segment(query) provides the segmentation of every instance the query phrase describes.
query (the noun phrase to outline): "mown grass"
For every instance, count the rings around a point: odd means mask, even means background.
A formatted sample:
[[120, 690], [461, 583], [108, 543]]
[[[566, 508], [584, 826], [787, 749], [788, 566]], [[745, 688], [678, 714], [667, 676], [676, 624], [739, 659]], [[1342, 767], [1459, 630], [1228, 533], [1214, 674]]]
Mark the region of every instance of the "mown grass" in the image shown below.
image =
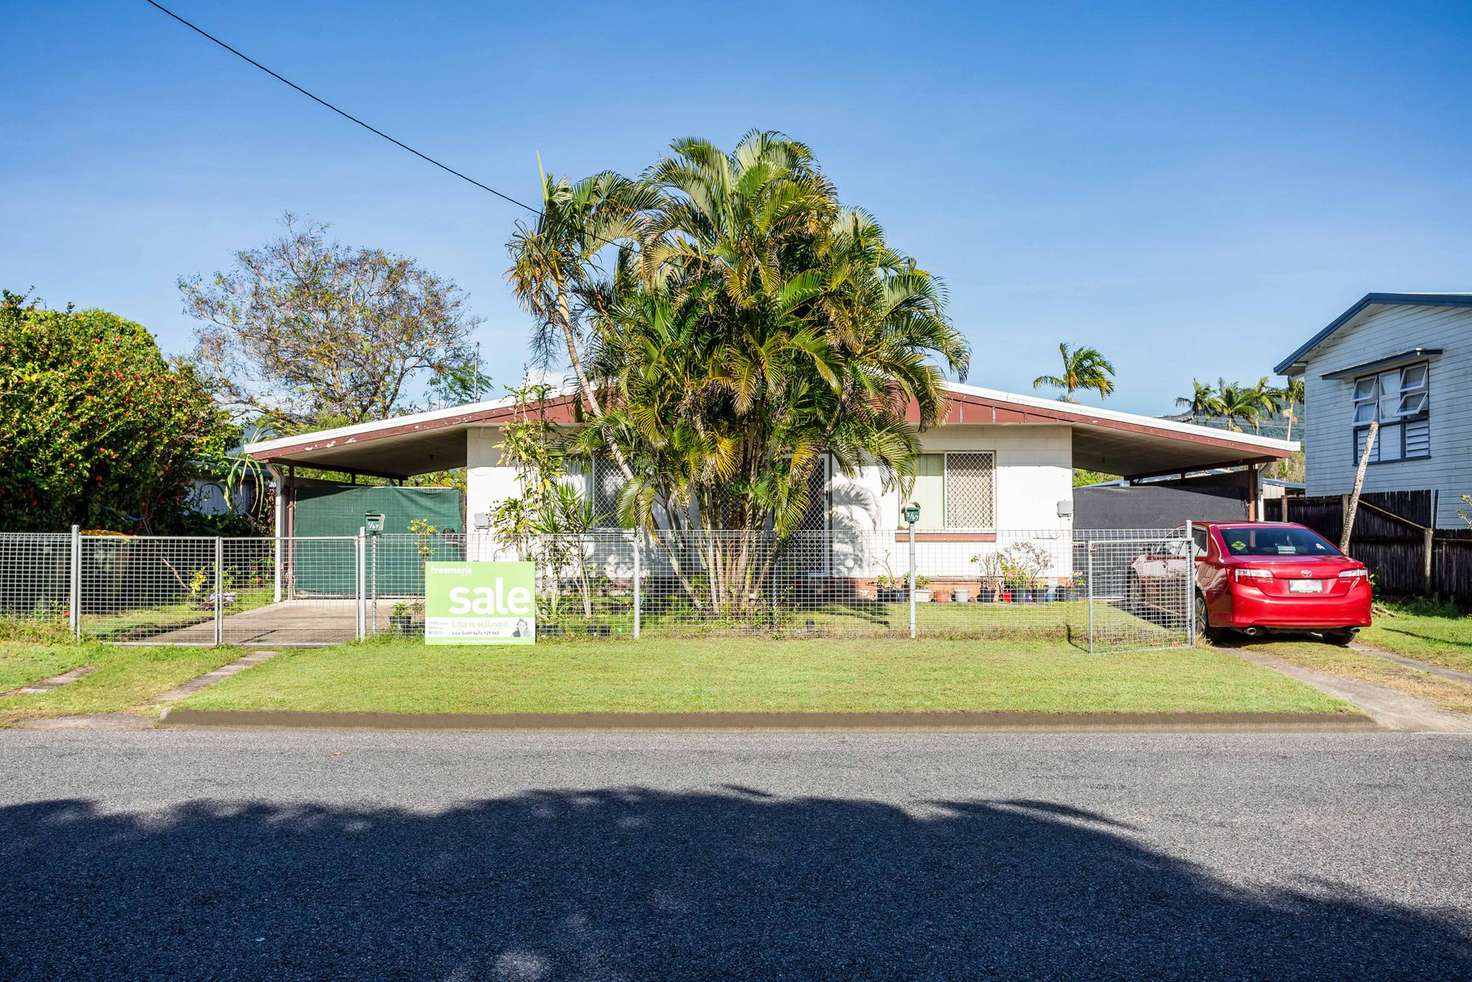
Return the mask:
[[1440, 604], [1426, 599], [1386, 605], [1389, 615], [1376, 611], [1373, 625], [1360, 633], [1359, 639], [1364, 644], [1409, 657], [1464, 671], [1472, 671], [1472, 617], [1450, 604]]
[[0, 641], [0, 689], [11, 689], [84, 665], [95, 667], [94, 673], [44, 694], [0, 696], [0, 726], [37, 718], [127, 712], [156, 716], [157, 712], [146, 703], [163, 692], [239, 657], [239, 650], [228, 648], [195, 648], [160, 646], [122, 646], [99, 643]]
[[[647, 602], [641, 618], [641, 634], [645, 639], [729, 636], [781, 636], [803, 638], [895, 638], [908, 636], [909, 608], [908, 603], [853, 600], [815, 600], [809, 609], [785, 607], [764, 617], [762, 611], [750, 612], [738, 619], [704, 618], [683, 607], [662, 607], [658, 597]], [[916, 605], [916, 630], [920, 638], [1062, 640], [1087, 649], [1090, 610], [1086, 601], [1051, 601], [1031, 603], [921, 603]], [[591, 617], [586, 617], [575, 599], [564, 603], [557, 616], [539, 618], [538, 631], [541, 638], [572, 637], [596, 632], [610, 636], [632, 636], [632, 602], [624, 598], [598, 598]], [[1115, 644], [1132, 643], [1141, 647], [1178, 643], [1184, 634], [1183, 622], [1169, 629], [1106, 604], [1095, 605], [1095, 631]]]
[[76, 644], [65, 641], [8, 640], [0, 642], [0, 693], [19, 687], [29, 685], [46, 678], [61, 674], [88, 663], [88, 659], [96, 657], [98, 646]]
[[1308, 640], [1283, 640], [1246, 645], [1250, 650], [1263, 652], [1293, 664], [1346, 678], [1368, 682], [1424, 699], [1452, 712], [1472, 714], [1472, 686], [1447, 679], [1386, 659], [1375, 654]]
[[1058, 641], [961, 641], [777, 640], [729, 637], [717, 639], [540, 642], [534, 647], [427, 647], [411, 641], [388, 640], [288, 652], [180, 703], [190, 709], [416, 713], [745, 712], [869, 712], [982, 711], [1126, 713], [1169, 712], [1343, 713], [1351, 708], [1295, 681], [1226, 654], [1200, 649], [1092, 657]]

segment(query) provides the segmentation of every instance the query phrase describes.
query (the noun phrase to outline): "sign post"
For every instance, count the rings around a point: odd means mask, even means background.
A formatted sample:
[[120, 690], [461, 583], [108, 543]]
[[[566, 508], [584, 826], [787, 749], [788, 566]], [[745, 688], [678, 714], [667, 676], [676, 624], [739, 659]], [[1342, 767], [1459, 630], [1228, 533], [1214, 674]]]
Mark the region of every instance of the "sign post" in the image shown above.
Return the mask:
[[370, 621], [372, 633], [376, 634], [380, 623], [379, 616], [377, 579], [379, 562], [378, 543], [384, 529], [384, 515], [380, 513], [366, 513], [364, 517], [365, 523], [364, 527], [370, 540], [371, 552], [370, 591], [370, 606], [371, 614]]
[[430, 645], [501, 644], [534, 644], [536, 631], [535, 566], [529, 562], [431, 562], [425, 564], [426, 617], [425, 642]]
[[915, 528], [920, 516], [920, 504], [913, 501], [903, 508], [903, 514], [908, 526], [909, 564], [909, 637], [914, 640], [917, 635], [916, 602], [915, 592], [916, 580]]

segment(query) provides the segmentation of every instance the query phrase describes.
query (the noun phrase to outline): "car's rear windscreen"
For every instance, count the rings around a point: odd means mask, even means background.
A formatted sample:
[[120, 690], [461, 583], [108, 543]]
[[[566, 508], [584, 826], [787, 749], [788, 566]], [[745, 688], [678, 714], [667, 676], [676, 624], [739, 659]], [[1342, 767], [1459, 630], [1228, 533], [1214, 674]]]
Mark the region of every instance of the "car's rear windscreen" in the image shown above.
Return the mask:
[[1301, 528], [1262, 526], [1241, 526], [1237, 527], [1223, 527], [1219, 530], [1229, 554], [1235, 556], [1269, 557], [1274, 556], [1313, 557], [1337, 557], [1343, 555], [1332, 543], [1313, 531]]

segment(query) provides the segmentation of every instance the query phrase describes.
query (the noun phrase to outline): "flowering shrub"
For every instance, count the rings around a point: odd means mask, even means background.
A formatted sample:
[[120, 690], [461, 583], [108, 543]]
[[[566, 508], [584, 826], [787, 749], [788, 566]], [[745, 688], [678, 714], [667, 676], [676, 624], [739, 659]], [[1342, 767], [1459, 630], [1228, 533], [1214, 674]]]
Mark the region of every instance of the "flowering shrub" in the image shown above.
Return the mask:
[[102, 310], [48, 310], [7, 291], [0, 295], [0, 531], [61, 530], [72, 524], [130, 531], [166, 531], [180, 518], [184, 494], [197, 462], [221, 457], [237, 433], [188, 365], [167, 363], [151, 334], [140, 325]]

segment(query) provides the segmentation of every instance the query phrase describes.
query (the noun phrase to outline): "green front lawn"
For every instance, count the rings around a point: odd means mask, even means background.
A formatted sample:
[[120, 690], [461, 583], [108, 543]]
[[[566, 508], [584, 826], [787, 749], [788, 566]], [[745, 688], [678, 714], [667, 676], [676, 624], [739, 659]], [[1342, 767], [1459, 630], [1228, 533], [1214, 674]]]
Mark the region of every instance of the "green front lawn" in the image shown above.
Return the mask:
[[65, 640], [49, 641], [14, 641], [0, 640], [0, 693], [57, 675], [89, 663], [100, 646], [75, 644]]
[[1389, 605], [1391, 616], [1376, 612], [1372, 626], [1362, 631], [1358, 638], [1369, 646], [1463, 671], [1472, 671], [1472, 616], [1463, 613], [1453, 606], [1424, 600]]
[[[856, 600], [813, 600], [805, 606], [797, 602], [769, 612], [751, 612], [739, 618], [704, 618], [681, 603], [669, 603], [669, 597], [647, 598], [640, 625], [644, 639], [753, 635], [807, 638], [907, 638], [909, 627], [909, 603]], [[1086, 600], [1025, 603], [921, 603], [916, 605], [917, 634], [920, 638], [1059, 640], [1087, 649], [1090, 614]], [[631, 637], [633, 628], [632, 600], [625, 597], [598, 597], [588, 618], [576, 598], [564, 602], [555, 616], [539, 615], [538, 633], [543, 638], [584, 636], [595, 631], [613, 637]], [[1156, 624], [1104, 603], [1094, 609], [1095, 627], [1101, 646], [1160, 647], [1183, 643], [1184, 623], [1164, 626], [1170, 619], [1163, 610]]]
[[147, 705], [153, 697], [239, 657], [238, 648], [137, 647], [75, 642], [41, 643], [0, 641], [0, 690], [11, 689], [85, 665], [97, 668], [92, 674], [44, 694], [0, 696], [0, 727], [26, 719], [125, 712], [153, 715], [157, 712]]
[[1277, 673], [1211, 650], [1179, 650], [1093, 657], [1058, 641], [775, 640], [730, 637], [717, 639], [540, 642], [534, 647], [431, 647], [398, 639], [288, 652], [180, 703], [186, 709], [412, 713], [745, 712], [1015, 711], [1045, 713], [1304, 713], [1346, 713], [1350, 707]]

